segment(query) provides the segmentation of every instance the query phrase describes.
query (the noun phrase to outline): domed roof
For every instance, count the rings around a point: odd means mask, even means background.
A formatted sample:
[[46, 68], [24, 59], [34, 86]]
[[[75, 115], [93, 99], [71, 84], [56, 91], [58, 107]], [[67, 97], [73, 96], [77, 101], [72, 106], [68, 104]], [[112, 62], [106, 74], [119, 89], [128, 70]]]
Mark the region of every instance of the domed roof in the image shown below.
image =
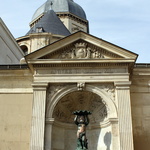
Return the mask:
[[81, 18], [86, 20], [86, 15], [84, 11], [81, 6], [80, 6], [72, 0], [47, 0], [47, 2], [46, 2], [41, 6], [37, 9], [32, 18], [32, 21], [42, 14], [43, 13], [47, 12], [51, 7], [51, 2], [53, 3], [52, 8], [55, 11], [53, 12], [60, 13], [65, 12], [69, 12]]

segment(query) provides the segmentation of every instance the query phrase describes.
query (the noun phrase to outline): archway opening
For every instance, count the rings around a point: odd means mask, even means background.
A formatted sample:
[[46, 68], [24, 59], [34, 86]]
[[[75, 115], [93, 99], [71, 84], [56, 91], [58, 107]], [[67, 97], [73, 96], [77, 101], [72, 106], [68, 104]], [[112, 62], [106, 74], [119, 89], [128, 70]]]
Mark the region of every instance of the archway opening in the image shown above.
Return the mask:
[[[88, 145], [89, 149], [98, 150], [102, 144], [101, 141], [104, 141], [104, 136], [106, 133], [111, 131], [111, 129], [110, 125], [102, 129], [100, 126], [100, 123], [105, 122], [108, 118], [108, 109], [104, 100], [98, 95], [92, 92], [88, 91], [76, 91], [69, 93], [62, 97], [56, 105], [53, 112], [53, 116], [54, 120], [52, 137], [53, 145], [53, 149], [58, 150], [69, 150], [76, 149], [76, 137], [77, 127], [74, 123], [74, 117], [73, 112], [76, 110], [87, 110], [93, 113], [91, 114], [93, 115], [89, 115], [90, 123], [87, 128], [87, 133]], [[105, 146], [105, 143], [103, 143], [103, 146]]]

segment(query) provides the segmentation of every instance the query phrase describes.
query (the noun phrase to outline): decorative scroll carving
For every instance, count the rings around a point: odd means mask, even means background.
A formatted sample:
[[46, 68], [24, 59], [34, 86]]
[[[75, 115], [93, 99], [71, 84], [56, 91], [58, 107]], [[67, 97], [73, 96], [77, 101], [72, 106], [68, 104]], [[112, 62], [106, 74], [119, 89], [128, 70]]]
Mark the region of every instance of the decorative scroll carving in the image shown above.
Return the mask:
[[73, 48], [72, 48], [69, 50], [63, 51], [63, 52], [60, 56], [60, 58], [67, 59], [87, 59], [91, 58], [93, 59], [100, 58], [104, 58], [104, 55], [99, 51], [95, 49], [93, 49], [89, 47], [88, 47], [87, 43], [83, 42], [79, 42], [81, 43], [76, 43]]
[[81, 91], [82, 91], [85, 86], [85, 83], [77, 83], [78, 90]]
[[100, 88], [106, 92], [108, 96], [111, 100], [115, 101], [115, 90], [113, 85], [111, 84], [106, 84], [104, 85], [99, 85], [99, 89]]
[[94, 86], [99, 88], [100, 90], [101, 88], [101, 92], [102, 90], [105, 94], [106, 92], [107, 97], [108, 97], [113, 101], [115, 101], [115, 89], [113, 84], [94, 84]]
[[58, 84], [54, 85], [50, 85], [47, 91], [48, 91], [47, 94], [47, 99], [50, 100], [55, 93], [59, 90], [63, 88], [65, 86], [62, 84]]
[[[48, 111], [50, 107], [51, 103], [51, 100], [52, 98], [58, 91], [68, 85], [64, 84], [55, 84], [53, 85], [54, 84], [50, 85], [47, 91], [47, 99], [46, 112], [46, 116], [50, 115], [49, 114], [49, 111]], [[57, 113], [59, 117], [59, 113], [61, 117], [63, 116], [62, 112], [61, 115], [59, 111]]]

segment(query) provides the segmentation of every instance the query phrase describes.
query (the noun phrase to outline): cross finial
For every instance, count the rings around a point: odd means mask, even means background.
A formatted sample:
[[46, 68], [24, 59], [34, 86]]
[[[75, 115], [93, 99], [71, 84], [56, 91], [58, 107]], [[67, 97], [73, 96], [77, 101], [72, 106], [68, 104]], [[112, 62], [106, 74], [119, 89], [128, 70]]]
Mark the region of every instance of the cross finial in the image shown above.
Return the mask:
[[51, 0], [50, 7], [51, 11], [52, 9], [53, 2]]

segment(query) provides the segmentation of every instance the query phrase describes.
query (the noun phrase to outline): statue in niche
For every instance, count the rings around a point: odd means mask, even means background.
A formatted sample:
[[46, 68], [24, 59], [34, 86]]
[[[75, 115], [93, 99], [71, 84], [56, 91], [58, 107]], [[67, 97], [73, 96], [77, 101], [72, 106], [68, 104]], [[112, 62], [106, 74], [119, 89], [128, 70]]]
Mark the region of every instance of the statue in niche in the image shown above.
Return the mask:
[[74, 119], [75, 124], [78, 126], [77, 135], [77, 146], [76, 150], [87, 150], [88, 148], [88, 142], [86, 136], [86, 127], [89, 123], [89, 120], [88, 115], [89, 115], [92, 113], [88, 111], [76, 111], [72, 114], [76, 115]]

